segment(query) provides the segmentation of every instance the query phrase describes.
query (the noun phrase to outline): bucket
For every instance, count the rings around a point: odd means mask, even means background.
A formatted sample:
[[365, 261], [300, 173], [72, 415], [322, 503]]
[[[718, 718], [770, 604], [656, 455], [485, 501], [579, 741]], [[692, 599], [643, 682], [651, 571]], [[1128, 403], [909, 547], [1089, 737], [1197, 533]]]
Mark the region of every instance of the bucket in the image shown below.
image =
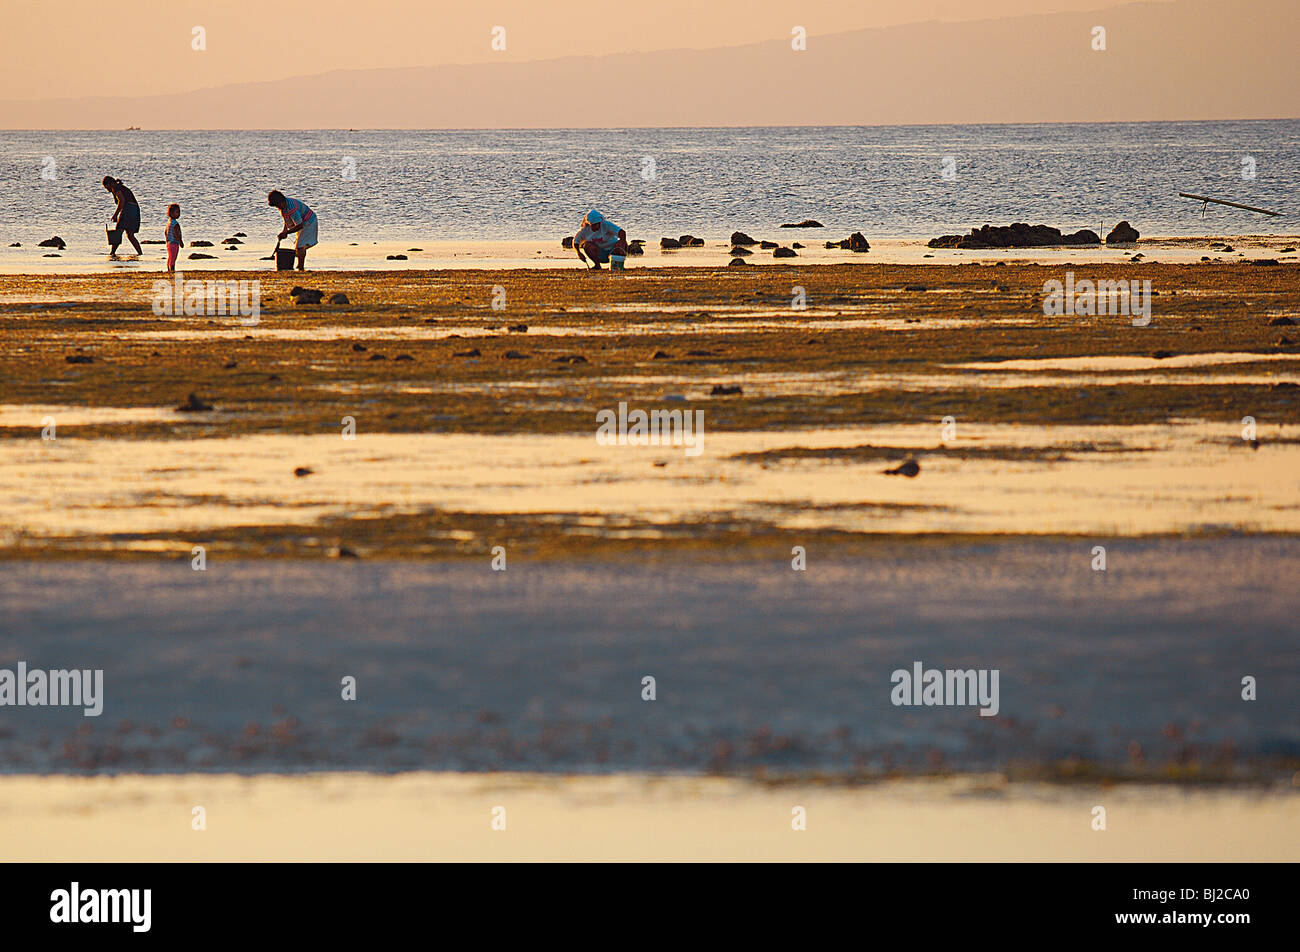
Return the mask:
[[619, 255], [611, 255], [610, 262], [611, 270], [624, 270], [625, 256]]
[[296, 255], [294, 248], [282, 249], [278, 242], [273, 254], [276, 265], [276, 270], [293, 270]]

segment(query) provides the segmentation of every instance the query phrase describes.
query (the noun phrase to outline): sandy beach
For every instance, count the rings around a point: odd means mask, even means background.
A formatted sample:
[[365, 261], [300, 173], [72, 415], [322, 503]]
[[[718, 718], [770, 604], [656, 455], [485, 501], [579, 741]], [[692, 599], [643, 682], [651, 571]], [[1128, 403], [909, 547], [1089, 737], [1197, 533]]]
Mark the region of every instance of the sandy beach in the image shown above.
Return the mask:
[[[259, 282], [258, 318], [154, 313], [155, 272], [0, 276], [0, 542], [1, 664], [74, 664], [104, 669], [105, 714], [96, 719], [58, 709], [9, 709], [0, 741], [6, 859], [355, 859], [1228, 860], [1294, 858], [1300, 735], [1292, 590], [1300, 528], [1300, 335], [1282, 319], [1300, 315], [1298, 265], [1143, 261], [640, 267], [619, 275], [565, 269], [215, 272], [190, 277]], [[918, 661], [1001, 671], [1000, 712], [891, 705], [890, 672]], [[595, 414], [618, 405], [703, 411], [702, 447], [600, 445]], [[1068, 279], [1151, 281], [1149, 324], [1122, 314], [1044, 314], [1048, 284]], [[347, 295], [348, 304], [294, 304], [294, 285]], [[358, 677], [359, 701], [340, 700], [342, 677]], [[208, 831], [189, 829], [192, 806], [208, 808]], [[1090, 829], [1094, 806], [1108, 807], [1108, 832]], [[793, 807], [807, 807], [808, 831], [790, 830]], [[508, 831], [490, 829], [493, 807], [508, 808]], [[1258, 700], [1240, 697], [1245, 675], [1260, 679]], [[645, 674], [659, 679], [654, 704], [640, 697]]]

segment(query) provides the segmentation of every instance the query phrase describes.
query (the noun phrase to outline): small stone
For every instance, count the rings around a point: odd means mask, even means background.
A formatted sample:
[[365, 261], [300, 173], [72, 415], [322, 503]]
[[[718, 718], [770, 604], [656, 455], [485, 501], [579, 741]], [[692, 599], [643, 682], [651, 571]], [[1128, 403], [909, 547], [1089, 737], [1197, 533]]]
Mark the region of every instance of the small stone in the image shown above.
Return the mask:
[[477, 357], [481, 356], [480, 350], [476, 348], [473, 348], [465, 351], [455, 352], [451, 356], [458, 357]]
[[65, 361], [70, 364], [91, 364], [94, 360], [92, 356], [81, 354], [71, 354], [65, 356]]
[[883, 471], [886, 475], [901, 475], [910, 478], [916, 477], [920, 471], [919, 463], [914, 459], [908, 459], [897, 467]]
[[341, 293], [336, 293], [330, 297], [328, 303], [332, 305], [350, 305], [350, 301], [346, 294], [339, 292]]
[[719, 384], [713, 386], [709, 394], [715, 396], [738, 395], [743, 393], [741, 385], [723, 385]]
[[302, 466], [295, 468], [294, 473], [295, 477], [301, 478], [313, 474], [314, 471], [309, 467]]
[[206, 412], [214, 409], [212, 405], [207, 403], [197, 396], [197, 394], [192, 392], [188, 396], [186, 402], [174, 408], [180, 412]]

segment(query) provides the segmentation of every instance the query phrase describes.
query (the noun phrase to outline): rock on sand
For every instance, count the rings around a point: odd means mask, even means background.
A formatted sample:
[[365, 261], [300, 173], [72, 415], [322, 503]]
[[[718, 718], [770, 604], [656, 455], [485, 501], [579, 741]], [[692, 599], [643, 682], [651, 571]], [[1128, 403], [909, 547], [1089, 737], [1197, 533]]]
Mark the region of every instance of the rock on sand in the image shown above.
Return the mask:
[[916, 477], [920, 471], [919, 463], [914, 459], [908, 459], [897, 467], [883, 471], [886, 475], [901, 475], [910, 478]]
[[1105, 241], [1108, 244], [1124, 244], [1133, 243], [1137, 241], [1139, 237], [1139, 232], [1131, 226], [1129, 222], [1125, 220], [1116, 225], [1106, 236]]

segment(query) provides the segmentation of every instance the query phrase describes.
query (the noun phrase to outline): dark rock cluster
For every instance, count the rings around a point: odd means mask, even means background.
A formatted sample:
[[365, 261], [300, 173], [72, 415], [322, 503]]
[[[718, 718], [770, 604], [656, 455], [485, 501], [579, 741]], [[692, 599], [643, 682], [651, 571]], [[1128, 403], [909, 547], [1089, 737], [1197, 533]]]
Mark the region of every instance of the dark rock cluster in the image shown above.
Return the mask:
[[1084, 229], [1068, 235], [1050, 226], [1015, 223], [1008, 226], [992, 226], [986, 225], [979, 229], [974, 229], [967, 235], [947, 235], [928, 241], [928, 248], [942, 248], [980, 249], [1095, 245], [1101, 243], [1100, 237], [1093, 231]]

